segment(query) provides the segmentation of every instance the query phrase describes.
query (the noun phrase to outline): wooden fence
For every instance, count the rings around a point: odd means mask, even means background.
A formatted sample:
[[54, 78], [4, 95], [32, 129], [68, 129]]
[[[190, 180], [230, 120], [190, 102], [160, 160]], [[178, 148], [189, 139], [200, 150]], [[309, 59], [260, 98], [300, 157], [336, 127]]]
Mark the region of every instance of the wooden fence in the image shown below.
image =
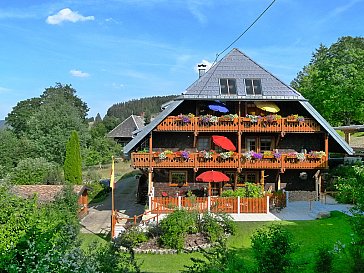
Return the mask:
[[229, 213], [269, 213], [269, 196], [259, 198], [252, 198], [230, 197], [150, 197], [150, 209], [152, 213], [160, 213], [165, 214], [170, 213], [177, 209], [195, 210], [201, 213], [209, 211], [216, 213], [220, 212]]

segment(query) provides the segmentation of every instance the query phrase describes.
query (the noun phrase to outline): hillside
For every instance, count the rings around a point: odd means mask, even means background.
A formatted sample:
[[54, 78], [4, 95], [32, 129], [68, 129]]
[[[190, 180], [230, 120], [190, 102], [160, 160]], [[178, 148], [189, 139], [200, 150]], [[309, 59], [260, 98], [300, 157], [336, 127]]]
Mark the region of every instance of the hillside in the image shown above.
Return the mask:
[[174, 95], [171, 95], [169, 96], [159, 96], [147, 97], [133, 100], [125, 102], [117, 103], [111, 106], [107, 111], [107, 116], [111, 116], [119, 118], [120, 120], [124, 120], [132, 114], [139, 115], [143, 114], [148, 115], [155, 114], [161, 111], [160, 109], [161, 105], [167, 102], [172, 100], [178, 96]]

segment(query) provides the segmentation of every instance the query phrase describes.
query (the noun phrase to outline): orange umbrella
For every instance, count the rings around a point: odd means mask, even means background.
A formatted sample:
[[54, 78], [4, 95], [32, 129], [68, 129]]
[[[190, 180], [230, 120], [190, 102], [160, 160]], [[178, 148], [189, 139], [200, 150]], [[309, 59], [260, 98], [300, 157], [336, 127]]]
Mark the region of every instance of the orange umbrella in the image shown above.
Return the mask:
[[202, 173], [196, 177], [196, 181], [205, 182], [226, 182], [230, 181], [230, 178], [223, 173], [218, 171], [216, 171], [210, 170], [212, 171], [207, 171]]
[[236, 147], [235, 146], [232, 142], [231, 140], [224, 136], [214, 135], [212, 137], [212, 141], [218, 146], [226, 150], [232, 151], [236, 151]]

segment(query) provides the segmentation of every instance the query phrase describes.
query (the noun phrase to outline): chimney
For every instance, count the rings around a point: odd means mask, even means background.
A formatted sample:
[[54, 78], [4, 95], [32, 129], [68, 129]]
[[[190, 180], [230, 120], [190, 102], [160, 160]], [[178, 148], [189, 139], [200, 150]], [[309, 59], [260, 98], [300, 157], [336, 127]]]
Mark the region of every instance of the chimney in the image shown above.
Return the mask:
[[205, 74], [206, 68], [207, 65], [203, 64], [199, 64], [198, 67], [199, 74], [199, 78]]

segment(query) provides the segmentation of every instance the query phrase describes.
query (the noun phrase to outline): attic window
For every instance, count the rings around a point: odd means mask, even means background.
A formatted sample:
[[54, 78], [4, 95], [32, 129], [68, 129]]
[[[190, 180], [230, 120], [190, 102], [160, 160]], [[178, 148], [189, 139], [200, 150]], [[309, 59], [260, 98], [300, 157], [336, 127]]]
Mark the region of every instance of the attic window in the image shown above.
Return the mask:
[[262, 94], [261, 81], [260, 79], [245, 79], [246, 94], [249, 95], [260, 95]]
[[228, 94], [226, 95], [236, 94], [236, 79], [219, 79], [220, 85], [220, 94]]

